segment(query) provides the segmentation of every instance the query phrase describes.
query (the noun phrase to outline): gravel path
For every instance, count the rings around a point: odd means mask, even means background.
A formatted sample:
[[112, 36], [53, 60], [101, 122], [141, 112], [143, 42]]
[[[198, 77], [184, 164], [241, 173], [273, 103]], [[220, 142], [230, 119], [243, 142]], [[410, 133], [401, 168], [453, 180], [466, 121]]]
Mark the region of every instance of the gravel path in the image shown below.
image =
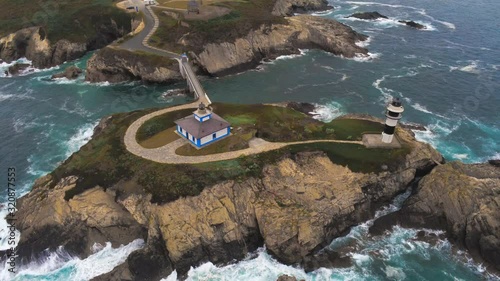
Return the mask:
[[127, 150], [135, 155], [158, 163], [175, 164], [188, 164], [203, 163], [227, 160], [249, 155], [256, 154], [268, 151], [279, 149], [289, 145], [326, 142], [337, 143], [345, 143], [363, 145], [363, 142], [359, 141], [327, 140], [315, 140], [292, 142], [269, 142], [259, 138], [252, 139], [249, 143], [249, 148], [236, 151], [200, 156], [182, 156], [175, 153], [176, 149], [189, 142], [186, 139], [180, 138], [164, 146], [158, 148], [150, 149], [145, 148], [138, 144], [135, 137], [138, 130], [146, 121], [157, 116], [170, 112], [188, 108], [196, 109], [199, 101], [192, 103], [163, 109], [153, 112], [142, 117], [133, 122], [126, 131], [124, 138], [124, 142]]

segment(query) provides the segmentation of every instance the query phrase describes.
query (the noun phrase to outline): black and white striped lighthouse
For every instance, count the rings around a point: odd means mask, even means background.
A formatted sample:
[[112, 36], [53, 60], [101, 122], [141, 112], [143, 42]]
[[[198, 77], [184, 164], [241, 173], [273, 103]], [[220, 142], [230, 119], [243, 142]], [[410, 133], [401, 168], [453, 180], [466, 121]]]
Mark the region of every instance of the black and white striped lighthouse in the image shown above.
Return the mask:
[[387, 106], [385, 127], [383, 132], [382, 135], [382, 142], [387, 143], [391, 143], [393, 139], [394, 134], [396, 125], [397, 125], [399, 119], [401, 119], [404, 109], [399, 98], [394, 98], [391, 103]]

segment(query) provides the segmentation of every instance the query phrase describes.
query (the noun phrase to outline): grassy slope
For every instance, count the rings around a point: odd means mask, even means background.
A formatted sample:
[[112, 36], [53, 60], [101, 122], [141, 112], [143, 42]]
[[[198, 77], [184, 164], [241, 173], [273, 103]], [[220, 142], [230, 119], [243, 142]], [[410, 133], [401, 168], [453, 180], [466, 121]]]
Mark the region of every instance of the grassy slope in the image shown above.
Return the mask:
[[160, 26], [154, 35], [151, 39], [152, 44], [160, 47], [178, 51], [184, 51], [182, 46], [174, 44], [184, 35], [189, 32], [189, 38], [192, 43], [192, 48], [200, 48], [207, 42], [230, 42], [249, 33], [251, 30], [267, 24], [286, 23], [284, 18], [272, 15], [271, 13], [275, 0], [247, 0], [245, 1], [236, 1], [220, 2], [213, 5], [223, 6], [232, 10], [229, 14], [216, 18], [208, 20], [186, 20], [185, 22], [189, 24], [189, 27], [181, 26], [180, 22], [162, 13], [160, 9], [155, 10], [160, 20]]
[[[75, 153], [54, 171], [51, 174], [55, 183], [65, 176], [77, 175], [80, 179], [75, 188], [66, 192], [67, 199], [97, 185], [107, 188], [115, 186], [120, 194], [131, 192], [139, 192], [143, 190], [152, 194], [154, 202], [168, 202], [183, 196], [197, 195], [206, 187], [221, 181], [230, 179], [241, 181], [249, 177], [260, 177], [264, 165], [274, 163], [283, 157], [289, 156], [300, 151], [325, 151], [333, 162], [343, 165], [348, 165], [353, 171], [366, 172], [379, 172], [382, 164], [389, 164], [389, 169], [395, 169], [400, 161], [409, 150], [408, 148], [398, 149], [390, 151], [382, 149], [368, 149], [358, 145], [344, 144], [321, 143], [305, 145], [296, 145], [279, 150], [220, 162], [191, 165], [173, 165], [156, 163], [133, 155], [126, 151], [123, 142], [123, 136], [128, 126], [139, 117], [155, 109], [113, 115], [111, 124], [106, 129]], [[185, 116], [180, 112], [178, 116]]]
[[51, 41], [56, 41], [60, 39], [67, 39], [73, 42], [84, 42], [92, 38], [96, 35], [96, 28], [104, 23], [109, 23], [111, 18], [116, 22], [119, 27], [126, 27], [130, 30], [130, 15], [115, 7], [113, 0], [80, 0], [76, 1], [64, 0], [37, 1], [29, 0], [0, 0], [0, 37], [16, 31], [23, 28], [33, 26], [42, 26], [46, 29], [48, 36]]

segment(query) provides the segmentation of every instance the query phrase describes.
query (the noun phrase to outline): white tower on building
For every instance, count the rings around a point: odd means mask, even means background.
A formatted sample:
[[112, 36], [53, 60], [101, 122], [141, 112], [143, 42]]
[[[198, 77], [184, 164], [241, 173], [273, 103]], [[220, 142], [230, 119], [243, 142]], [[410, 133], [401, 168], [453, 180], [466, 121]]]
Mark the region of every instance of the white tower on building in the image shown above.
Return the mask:
[[387, 106], [385, 127], [383, 132], [382, 135], [382, 142], [387, 143], [391, 143], [393, 139], [394, 134], [396, 125], [397, 125], [399, 119], [401, 119], [404, 109], [399, 98], [394, 98], [391, 103]]

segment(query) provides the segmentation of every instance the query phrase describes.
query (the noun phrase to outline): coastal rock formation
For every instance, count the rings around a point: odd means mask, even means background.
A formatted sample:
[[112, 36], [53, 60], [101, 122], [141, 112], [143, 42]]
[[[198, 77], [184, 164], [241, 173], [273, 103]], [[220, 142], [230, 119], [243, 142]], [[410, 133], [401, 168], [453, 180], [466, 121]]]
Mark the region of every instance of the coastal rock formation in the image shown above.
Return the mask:
[[52, 75], [51, 78], [52, 79], [64, 78], [69, 79], [76, 79], [83, 71], [79, 68], [75, 66], [68, 66], [63, 72]]
[[375, 20], [381, 18], [388, 19], [388, 17], [381, 14], [375, 11], [373, 12], [365, 12], [355, 13], [349, 16], [349, 18], [351, 17], [360, 19], [369, 20]]
[[415, 22], [416, 21], [411, 21], [399, 20], [398, 22], [406, 25], [413, 28], [420, 29], [426, 29], [426, 26], [423, 25]]
[[396, 223], [409, 227], [420, 227], [440, 229], [446, 230], [449, 238], [460, 246], [466, 248], [472, 256], [481, 261], [485, 261], [500, 272], [500, 168], [489, 164], [465, 164], [458, 162], [451, 162], [437, 167], [420, 181], [414, 195], [410, 197], [399, 212], [391, 214], [376, 221], [371, 230], [372, 234], [380, 234], [385, 229]]
[[292, 16], [296, 13], [304, 13], [310, 11], [320, 11], [330, 9], [334, 7], [329, 6], [327, 0], [277, 0], [274, 5], [272, 12], [273, 15], [278, 16]]
[[53, 249], [65, 244], [65, 249], [72, 254], [87, 256], [92, 253], [94, 243], [104, 244], [109, 241], [115, 246], [128, 243], [138, 238], [145, 238], [145, 229], [121, 206], [114, 199], [116, 195], [105, 191], [98, 186], [79, 195], [75, 196], [70, 200], [65, 200], [65, 192], [75, 186], [78, 177], [68, 177], [61, 181], [53, 189], [48, 189], [47, 185], [52, 181], [49, 175], [37, 180], [34, 188], [29, 195], [20, 199], [18, 203], [19, 207], [18, 218], [21, 223], [18, 226], [22, 233], [18, 252], [21, 257], [27, 258], [42, 253], [46, 249]]
[[96, 27], [97, 31], [97, 35], [92, 38], [87, 38], [82, 42], [71, 42], [65, 39], [58, 40], [57, 42], [50, 42], [43, 27], [35, 27], [25, 28], [4, 37], [0, 39], [0, 59], [6, 62], [10, 62], [18, 59], [24, 57], [31, 61], [34, 67], [39, 68], [45, 68], [54, 66], [79, 58], [84, 55], [87, 51], [96, 49], [104, 46], [128, 33], [131, 30], [126, 30], [122, 27], [117, 26], [116, 22], [110, 19], [109, 23]]
[[[211, 43], [204, 45], [203, 50], [196, 54], [190, 53], [204, 70], [210, 74], [218, 76], [246, 70], [257, 65], [264, 59], [272, 59], [285, 54], [299, 53], [299, 49], [320, 49], [338, 55], [346, 57], [353, 57], [358, 54], [362, 55], [368, 53], [367, 49], [357, 46], [355, 42], [367, 40], [367, 36], [357, 33], [348, 26], [333, 20], [305, 15], [288, 18], [289, 24], [275, 24], [271, 26], [262, 26], [258, 29], [252, 31], [244, 37], [238, 38], [233, 42]], [[192, 43], [184, 42], [187, 46]]]
[[18, 75], [30, 67], [30, 64], [22, 63], [15, 63], [15, 64], [11, 66], [5, 71], [5, 75], [8, 76], [14, 76]]
[[95, 82], [102, 82], [106, 81], [114, 83], [119, 82], [135, 80], [140, 80], [144, 82], [163, 83], [169, 83], [178, 81], [182, 79], [177, 61], [162, 56], [140, 52], [134, 52], [116, 48], [108, 47], [97, 51], [87, 62], [86, 81]]
[[[130, 255], [125, 263], [107, 274], [96, 279], [119, 278], [138, 280], [157, 280], [167, 275], [175, 268], [180, 275], [185, 274], [190, 267], [208, 261], [221, 264], [244, 258], [246, 254], [264, 245], [277, 259], [288, 264], [300, 263], [331, 242], [334, 238], [342, 235], [351, 227], [372, 217], [373, 211], [381, 205], [387, 203], [397, 194], [403, 192], [417, 175], [443, 161], [441, 155], [428, 145], [415, 141], [408, 132], [402, 130], [399, 134], [401, 140], [408, 144], [411, 150], [397, 167], [377, 173], [352, 172], [349, 168], [333, 163], [324, 152], [303, 152], [291, 155], [284, 155], [277, 163], [265, 165], [260, 178], [251, 177], [241, 181], [228, 180], [204, 188], [200, 195], [181, 198], [161, 205], [151, 202], [151, 195], [146, 193], [139, 187], [116, 185], [105, 190], [98, 186], [72, 197], [67, 194], [78, 180], [86, 180], [75, 175], [63, 178], [55, 185], [49, 175], [37, 181], [31, 192], [19, 201], [18, 228], [22, 234], [19, 249], [21, 257], [28, 258], [41, 252], [62, 245], [73, 254], [83, 258], [90, 254], [94, 242], [103, 243], [110, 240], [114, 245], [127, 243], [139, 237], [147, 240], [146, 247]], [[107, 120], [102, 122], [100, 130], [106, 130], [111, 123]], [[118, 192], [125, 189], [128, 193]]]
[[[296, 281], [298, 280], [294, 277], [289, 275], [282, 275], [278, 277], [277, 281]], [[299, 280], [302, 281], [304, 280]]]

